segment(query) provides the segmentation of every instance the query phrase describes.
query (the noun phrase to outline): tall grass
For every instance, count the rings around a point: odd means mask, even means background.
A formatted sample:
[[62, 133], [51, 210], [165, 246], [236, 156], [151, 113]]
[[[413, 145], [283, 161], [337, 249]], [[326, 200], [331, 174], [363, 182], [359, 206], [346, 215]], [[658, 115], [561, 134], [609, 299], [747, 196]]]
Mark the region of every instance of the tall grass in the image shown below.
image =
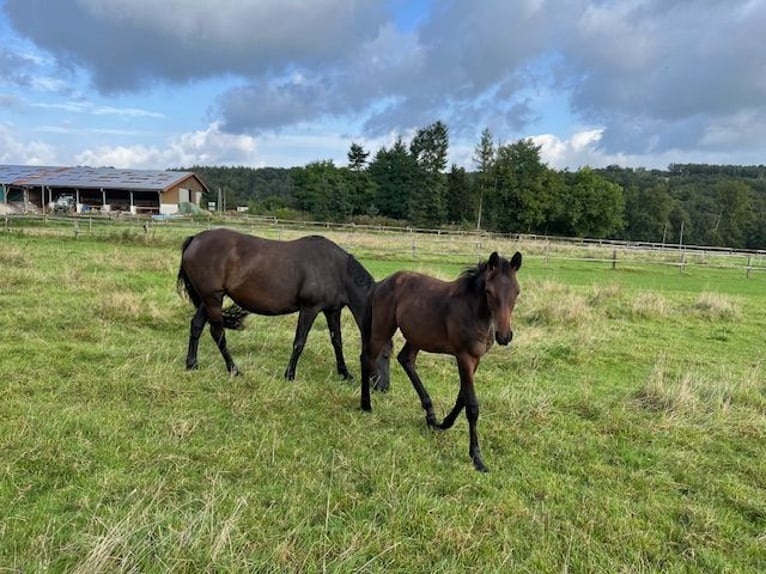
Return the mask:
[[[296, 317], [249, 317], [246, 330], [226, 335], [243, 377], [230, 378], [209, 334], [200, 341], [199, 371], [184, 371], [191, 307], [174, 292], [180, 237], [117, 236], [97, 241], [16, 233], [0, 237], [0, 570], [17, 572], [391, 572], [757, 572], [766, 569], [766, 392], [763, 339], [765, 293], [737, 273], [711, 269], [705, 275], [680, 277], [652, 267], [612, 271], [528, 258], [521, 272], [522, 294], [516, 307], [513, 345], [489, 351], [475, 377], [481, 405], [480, 440], [491, 474], [475, 473], [468, 457], [467, 425], [462, 417], [450, 432], [430, 432], [410, 382], [393, 360], [391, 392], [373, 395], [373, 414], [360, 412], [358, 386], [338, 380], [326, 325], [316, 321], [292, 384], [282, 379], [292, 343]], [[377, 278], [405, 266], [450, 279], [476, 260], [392, 258], [370, 238], [358, 255]], [[441, 417], [453, 406], [458, 387], [456, 366], [451, 358], [421, 353], [418, 369]], [[343, 314], [344, 345], [349, 366], [358, 377], [359, 335], [348, 312]]]

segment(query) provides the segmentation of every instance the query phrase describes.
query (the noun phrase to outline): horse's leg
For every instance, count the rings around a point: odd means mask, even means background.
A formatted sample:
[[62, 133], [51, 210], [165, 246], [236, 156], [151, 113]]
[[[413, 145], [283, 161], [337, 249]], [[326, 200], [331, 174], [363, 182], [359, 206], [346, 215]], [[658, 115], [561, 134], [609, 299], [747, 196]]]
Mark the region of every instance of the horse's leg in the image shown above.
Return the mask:
[[186, 363], [186, 369], [196, 369], [198, 365], [197, 357], [199, 340], [207, 320], [207, 316], [204, 305], [200, 305], [196, 310], [190, 325], [190, 333]]
[[338, 374], [342, 376], [344, 380], [353, 380], [353, 376], [349, 372], [345, 363], [342, 347], [341, 322], [341, 309], [323, 310], [329, 328], [331, 341], [335, 354], [337, 370]]
[[451, 411], [437, 427], [442, 430], [446, 430], [452, 427], [456, 419], [459, 415], [465, 405], [463, 394], [459, 390], [455, 405]]
[[362, 350], [360, 358], [362, 383], [361, 384], [361, 409], [367, 412], [371, 411], [370, 390], [371, 377], [375, 371], [377, 362], [385, 350], [390, 357], [391, 340], [397, 329], [396, 319], [391, 301], [386, 302], [386, 297], [391, 297], [390, 293], [384, 293], [378, 301], [373, 292], [368, 310], [365, 316], [362, 331]]
[[362, 340], [362, 350], [360, 358], [361, 368], [361, 409], [368, 412], [372, 410], [371, 406], [370, 391], [370, 381], [375, 369], [375, 365], [378, 358], [381, 354], [385, 345], [385, 341], [381, 342], [370, 336], [370, 340]]
[[223, 322], [222, 303], [223, 295], [218, 295], [213, 298], [206, 300], [204, 304], [210, 325], [210, 332], [213, 339], [216, 343], [226, 364], [227, 369], [231, 375], [241, 375], [233, 360], [229, 352], [227, 347]]
[[469, 428], [469, 455], [473, 462], [476, 469], [481, 472], [489, 472], [483, 461], [478, 441], [477, 428], [477, 424], [479, 416], [479, 403], [475, 392], [474, 383], [474, 374], [478, 366], [479, 359], [468, 355], [459, 355], [457, 359], [460, 376], [460, 385], [461, 383], [460, 395], [465, 405], [466, 412]]
[[294, 380], [298, 360], [303, 350], [310, 330], [320, 309], [308, 308], [300, 308], [299, 315], [291, 355], [284, 376], [286, 380]]
[[422, 407], [426, 412], [426, 420], [429, 427], [436, 427], [437, 425], [431, 399], [417, 373], [415, 367], [415, 362], [419, 349], [407, 342], [399, 353], [397, 359], [404, 369], [411, 381], [420, 399]]

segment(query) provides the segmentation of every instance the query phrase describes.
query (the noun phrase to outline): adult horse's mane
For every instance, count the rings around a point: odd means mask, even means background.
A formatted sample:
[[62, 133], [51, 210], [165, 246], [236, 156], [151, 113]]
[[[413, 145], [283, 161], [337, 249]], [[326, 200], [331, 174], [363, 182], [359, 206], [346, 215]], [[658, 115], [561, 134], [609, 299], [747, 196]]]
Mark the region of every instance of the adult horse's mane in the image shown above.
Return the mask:
[[354, 284], [360, 287], [370, 288], [374, 285], [375, 281], [373, 277], [358, 261], [354, 256], [349, 254], [349, 257], [347, 263], [347, 273]]
[[[371, 288], [375, 282], [374, 278], [358, 261], [354, 256], [344, 250], [336, 244], [332, 243], [332, 245], [337, 252], [348, 257], [346, 269], [349, 277], [356, 286], [367, 288]], [[318, 235], [312, 235], [307, 237], [309, 239], [325, 242], [329, 241], [325, 238]]]

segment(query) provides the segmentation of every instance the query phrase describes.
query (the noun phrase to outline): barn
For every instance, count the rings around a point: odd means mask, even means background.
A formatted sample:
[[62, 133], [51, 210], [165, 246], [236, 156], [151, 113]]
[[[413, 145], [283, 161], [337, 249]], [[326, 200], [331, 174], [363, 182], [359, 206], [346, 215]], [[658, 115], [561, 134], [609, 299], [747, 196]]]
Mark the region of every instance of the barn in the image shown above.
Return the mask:
[[208, 191], [207, 186], [196, 173], [185, 171], [141, 170], [109, 168], [0, 165], [0, 203], [19, 211], [45, 211], [52, 210], [57, 201], [67, 200], [74, 204], [78, 213], [95, 211], [103, 213], [156, 214], [169, 215], [179, 212], [185, 202], [199, 206], [203, 193]]

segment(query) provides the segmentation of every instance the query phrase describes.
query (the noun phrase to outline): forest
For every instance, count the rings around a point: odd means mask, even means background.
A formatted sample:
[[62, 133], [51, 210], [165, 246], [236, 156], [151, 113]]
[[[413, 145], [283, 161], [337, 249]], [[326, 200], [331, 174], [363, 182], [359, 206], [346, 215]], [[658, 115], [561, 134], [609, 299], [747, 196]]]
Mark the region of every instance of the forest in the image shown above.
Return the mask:
[[658, 243], [718, 246], [739, 249], [766, 249], [766, 166], [744, 166], [672, 163], [666, 170], [613, 166], [596, 169], [584, 167], [574, 171], [550, 169], [541, 159], [541, 147], [528, 138], [505, 144], [497, 143], [490, 129], [485, 129], [474, 149], [472, 170], [448, 164], [449, 135], [447, 126], [439, 121], [418, 130], [409, 142], [400, 138], [390, 147], [373, 152], [351, 141], [347, 165], [339, 166], [328, 160], [319, 160], [300, 167], [272, 168], [193, 166], [184, 169], [197, 172], [212, 190], [203, 200], [230, 209], [247, 206], [249, 212], [291, 219], [400, 225], [429, 228], [476, 229], [493, 232], [613, 239]]

